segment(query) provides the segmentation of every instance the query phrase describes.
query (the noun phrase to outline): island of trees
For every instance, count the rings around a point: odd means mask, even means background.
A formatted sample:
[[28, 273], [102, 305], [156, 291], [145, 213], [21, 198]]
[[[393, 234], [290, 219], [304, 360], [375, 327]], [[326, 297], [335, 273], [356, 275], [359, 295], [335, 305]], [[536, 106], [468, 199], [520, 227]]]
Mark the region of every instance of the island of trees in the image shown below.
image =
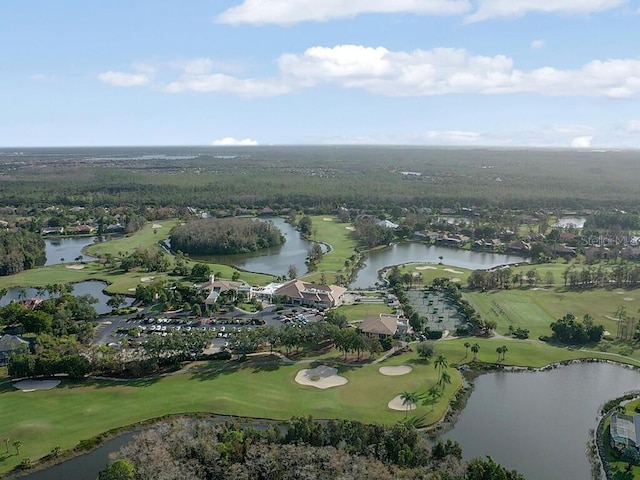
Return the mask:
[[248, 253], [265, 248], [282, 244], [285, 240], [280, 230], [268, 221], [260, 221], [244, 218], [211, 218], [197, 220], [175, 227], [172, 231], [170, 237], [172, 249], [195, 255], [220, 255]]

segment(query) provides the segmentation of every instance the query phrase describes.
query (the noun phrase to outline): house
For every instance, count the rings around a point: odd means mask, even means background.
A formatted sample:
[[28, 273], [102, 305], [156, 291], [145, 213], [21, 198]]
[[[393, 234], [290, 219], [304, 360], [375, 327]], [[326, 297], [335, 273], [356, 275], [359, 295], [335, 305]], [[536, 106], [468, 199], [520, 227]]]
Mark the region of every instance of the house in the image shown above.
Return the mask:
[[287, 302], [296, 305], [306, 306], [320, 308], [329, 308], [337, 306], [341, 304], [343, 295], [348, 289], [335, 285], [321, 285], [308, 283], [295, 279], [284, 284], [275, 291], [275, 295], [286, 298]]
[[210, 292], [205, 300], [205, 305], [210, 305], [215, 304], [221, 294], [228, 292], [244, 293], [247, 299], [250, 300], [253, 296], [253, 291], [250, 285], [243, 281], [237, 281], [215, 280], [215, 276], [211, 274], [209, 283], [204, 286], [203, 290]]
[[103, 230], [103, 233], [107, 234], [124, 233], [125, 231], [125, 227], [119, 224], [110, 224], [112, 225], [105, 226]]
[[512, 242], [508, 245], [507, 250], [512, 252], [523, 253], [529, 252], [531, 249], [531, 245], [528, 243], [521, 240], [517, 240], [513, 242]]
[[0, 338], [0, 366], [3, 366], [7, 364], [12, 355], [23, 353], [28, 353], [30, 349], [30, 342], [15, 335], [4, 334]]
[[91, 234], [95, 232], [96, 228], [89, 225], [75, 225], [77, 226], [72, 226], [67, 228], [67, 233], [72, 234]]
[[640, 445], [640, 415], [629, 416], [622, 414], [615, 413], [611, 416], [610, 427], [610, 446], [616, 450], [621, 451], [628, 447], [632, 447], [638, 449]]
[[269, 207], [267, 206], [265, 206], [265, 207], [257, 211], [257, 215], [260, 216], [271, 216], [275, 215], [275, 211]]
[[383, 228], [392, 229], [396, 229], [400, 226], [388, 220], [381, 220], [376, 222], [376, 225]]
[[567, 245], [555, 245], [553, 249], [553, 253], [559, 256], [564, 257], [574, 257], [576, 256], [576, 252], [574, 248], [566, 246]]
[[60, 235], [64, 233], [64, 227], [49, 227], [41, 230], [41, 234], [44, 235]]
[[381, 339], [395, 335], [398, 331], [399, 315], [381, 314], [377, 316], [368, 316], [363, 319], [359, 329], [366, 337]]
[[591, 263], [597, 260], [610, 259], [611, 252], [609, 248], [602, 246], [591, 246], [584, 249], [585, 258], [587, 262]]

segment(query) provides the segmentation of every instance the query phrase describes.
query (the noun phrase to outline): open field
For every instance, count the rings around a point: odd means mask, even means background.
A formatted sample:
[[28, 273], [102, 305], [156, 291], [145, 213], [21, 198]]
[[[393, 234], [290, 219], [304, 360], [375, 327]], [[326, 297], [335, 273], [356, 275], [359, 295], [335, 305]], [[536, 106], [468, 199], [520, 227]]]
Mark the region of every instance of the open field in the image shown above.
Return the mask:
[[[391, 424], [404, 418], [404, 412], [390, 410], [386, 405], [391, 399], [405, 390], [423, 392], [438, 380], [434, 366], [425, 364], [409, 353], [386, 361], [380, 365], [397, 365], [410, 362], [413, 367], [411, 374], [393, 377], [380, 374], [377, 365], [358, 367], [336, 365], [340, 374], [348, 379], [347, 385], [326, 390], [295, 384], [294, 377], [301, 368], [308, 368], [310, 364], [281, 366], [271, 359], [257, 359], [241, 363], [194, 363], [188, 372], [157, 379], [122, 382], [89, 380], [76, 382], [64, 381], [58, 388], [48, 391], [20, 392], [7, 383], [0, 384], [0, 436], [24, 442], [21, 458], [37, 459], [46, 454], [56, 445], [66, 449], [75, 446], [78, 442], [113, 428], [175, 412], [210, 412], [233, 415], [285, 419], [295, 415], [312, 415], [317, 418], [340, 418]], [[450, 369], [452, 381], [432, 412], [430, 406], [419, 405], [412, 415], [427, 414], [427, 421], [434, 421], [443, 414], [448, 399], [461, 383], [460, 375]], [[0, 456], [0, 474], [12, 468], [18, 463], [18, 456]]]
[[548, 335], [552, 334], [549, 324], [568, 313], [573, 313], [580, 321], [585, 314], [591, 315], [597, 323], [601, 324], [615, 337], [617, 322], [607, 317], [614, 317], [618, 306], [625, 306], [629, 315], [635, 315], [640, 307], [640, 290], [598, 289], [576, 292], [557, 289], [537, 290], [516, 288], [518, 289], [486, 292], [466, 292], [465, 296], [484, 318], [496, 320], [498, 324], [497, 332], [506, 335], [509, 325], [530, 329], [530, 338], [537, 338], [541, 335]]

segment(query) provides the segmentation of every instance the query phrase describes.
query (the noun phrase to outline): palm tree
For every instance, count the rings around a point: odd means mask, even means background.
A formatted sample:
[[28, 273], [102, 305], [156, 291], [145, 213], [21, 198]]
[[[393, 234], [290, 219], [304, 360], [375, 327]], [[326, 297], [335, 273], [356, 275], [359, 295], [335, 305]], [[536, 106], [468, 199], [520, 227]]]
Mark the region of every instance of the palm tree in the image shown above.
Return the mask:
[[475, 343], [471, 346], [471, 350], [474, 355], [474, 356], [473, 360], [475, 361], [477, 357], [480, 347], [477, 343]]
[[432, 411], [434, 410], [434, 406], [436, 401], [441, 395], [441, 393], [437, 386], [438, 385], [432, 385], [427, 392], [427, 396], [431, 399]]
[[441, 387], [442, 391], [444, 391], [444, 388], [446, 384], [451, 384], [451, 378], [450, 374], [446, 371], [443, 371], [441, 375], [438, 383]]
[[448, 367], [448, 364], [445, 356], [441, 354], [440, 354], [434, 363], [434, 366], [438, 371], [440, 373]]
[[464, 343], [465, 351], [465, 357], [466, 359], [468, 355], [468, 351], [471, 345], [468, 341]]
[[402, 401], [402, 405], [405, 406], [405, 418], [407, 418], [408, 412], [416, 403], [418, 399], [418, 395], [414, 392], [404, 391], [400, 396]]
[[22, 448], [23, 444], [23, 442], [19, 440], [17, 440], [12, 443], [12, 444], [16, 450], [16, 455], [20, 456], [20, 449]]
[[498, 355], [498, 360], [496, 361], [500, 362], [502, 353], [502, 347], [498, 347], [497, 346], [496, 351]]
[[503, 345], [502, 348], [502, 359], [504, 362], [505, 358], [505, 355], [508, 350], [508, 347], [505, 345]]

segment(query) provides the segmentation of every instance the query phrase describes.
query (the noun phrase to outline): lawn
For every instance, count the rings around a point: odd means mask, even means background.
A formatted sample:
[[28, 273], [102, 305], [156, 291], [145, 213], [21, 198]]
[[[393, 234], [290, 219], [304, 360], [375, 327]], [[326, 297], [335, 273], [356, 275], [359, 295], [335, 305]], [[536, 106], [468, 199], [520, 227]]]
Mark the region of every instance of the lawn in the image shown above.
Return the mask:
[[549, 324], [568, 313], [573, 313], [580, 321], [585, 314], [591, 315], [597, 323], [603, 324], [606, 330], [615, 336], [617, 323], [613, 318], [618, 307], [624, 305], [629, 315], [635, 315], [640, 307], [640, 290], [617, 290], [597, 289], [579, 292], [556, 289], [542, 289], [538, 290], [517, 288], [511, 290], [484, 292], [469, 292], [464, 295], [485, 319], [494, 319], [498, 324], [497, 333], [505, 334], [509, 326], [529, 328], [531, 338], [536, 338], [540, 335], [548, 335], [552, 334]]
[[409, 273], [414, 277], [416, 286], [425, 286], [430, 285], [435, 278], [448, 278], [451, 280], [456, 279], [463, 285], [467, 284], [467, 280], [472, 271], [464, 268], [445, 265], [427, 264], [411, 264], [400, 266], [400, 273]]
[[346, 228], [352, 226], [351, 224], [339, 222], [336, 217], [320, 216], [312, 216], [312, 223], [315, 233], [312, 238], [313, 240], [327, 243], [331, 245], [332, 251], [324, 255], [318, 266], [318, 271], [340, 272], [344, 267], [345, 261], [354, 254], [357, 243], [352, 236], [352, 231]]
[[[130, 235], [105, 242], [99, 242], [86, 247], [87, 253], [95, 257], [98, 257], [110, 254], [116, 257], [122, 253], [124, 254], [133, 252], [137, 248], [158, 248], [157, 243], [162, 240], [168, 238], [170, 230], [179, 223], [175, 218], [171, 220], [158, 221], [146, 223], [143, 228]], [[161, 226], [154, 229], [154, 225]]]
[[370, 303], [366, 302], [361, 304], [345, 305], [341, 306], [336, 309], [338, 313], [345, 315], [348, 322], [359, 321], [363, 319], [367, 316], [376, 316], [382, 313], [389, 314], [393, 313], [392, 309], [388, 304], [382, 303]]
[[[80, 441], [111, 429], [171, 413], [184, 412], [210, 412], [233, 415], [282, 419], [297, 415], [312, 415], [317, 418], [333, 418], [354, 419], [362, 422], [391, 424], [404, 418], [405, 412], [388, 410], [387, 402], [403, 391], [423, 391], [436, 382], [437, 373], [433, 366], [420, 362], [413, 353], [391, 359], [381, 365], [411, 364], [414, 369], [410, 374], [396, 377], [381, 375], [378, 371], [379, 365], [359, 366], [339, 366], [339, 373], [350, 381], [344, 386], [323, 390], [297, 384], [294, 380], [296, 372], [310, 365], [280, 366], [272, 361], [255, 360], [239, 364], [196, 363], [188, 373], [172, 375], [159, 379], [127, 382], [95, 381], [65, 381], [54, 390], [23, 393], [6, 384], [0, 384], [0, 437], [23, 441], [22, 458], [38, 459], [57, 445], [64, 449], [72, 448]], [[444, 413], [448, 399], [462, 382], [455, 370], [450, 369], [452, 381], [432, 412], [430, 406], [419, 405], [412, 415], [427, 414], [427, 421], [434, 421]], [[11, 455], [0, 458], [0, 475], [18, 464], [18, 457]]]

